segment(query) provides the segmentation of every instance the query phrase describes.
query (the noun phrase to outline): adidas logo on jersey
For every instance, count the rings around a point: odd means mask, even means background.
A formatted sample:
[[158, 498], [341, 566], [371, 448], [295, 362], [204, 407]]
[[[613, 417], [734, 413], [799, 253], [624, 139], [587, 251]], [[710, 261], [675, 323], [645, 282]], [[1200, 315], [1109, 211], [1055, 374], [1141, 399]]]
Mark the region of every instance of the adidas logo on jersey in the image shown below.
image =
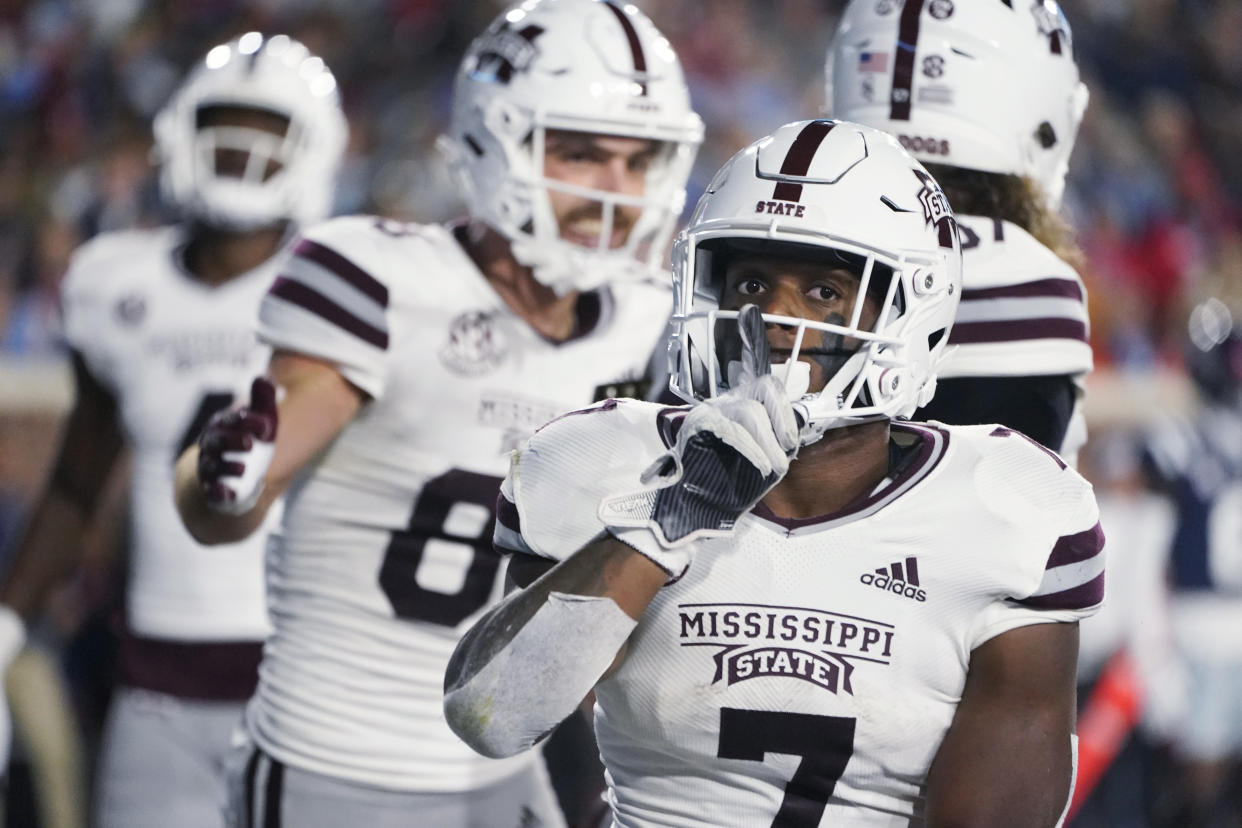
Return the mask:
[[881, 567], [860, 576], [861, 582], [892, 593], [921, 602], [926, 601], [926, 592], [920, 586], [917, 564], [917, 558], [908, 557], [902, 562], [894, 562], [886, 568]]

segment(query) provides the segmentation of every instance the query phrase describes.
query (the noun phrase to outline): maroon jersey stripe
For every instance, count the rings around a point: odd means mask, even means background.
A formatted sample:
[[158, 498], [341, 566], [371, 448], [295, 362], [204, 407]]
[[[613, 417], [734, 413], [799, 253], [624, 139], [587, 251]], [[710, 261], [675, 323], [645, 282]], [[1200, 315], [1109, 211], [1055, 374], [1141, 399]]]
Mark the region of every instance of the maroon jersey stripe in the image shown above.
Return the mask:
[[988, 288], [966, 289], [961, 292], [961, 300], [965, 301], [998, 298], [1014, 298], [1047, 297], [1083, 299], [1082, 287], [1073, 279], [1047, 278], [1013, 285]]
[[[805, 126], [791, 145], [782, 163], [780, 171], [781, 175], [798, 176], [806, 176], [815, 155], [823, 140], [836, 124], [823, 120], [815, 120]], [[774, 199], [796, 202], [800, 200], [803, 185], [789, 182], [778, 182], [775, 187], [773, 195]]]
[[387, 331], [380, 330], [360, 319], [322, 294], [303, 284], [287, 277], [281, 276], [276, 279], [269, 290], [269, 294], [299, 306], [321, 317], [327, 321], [380, 349], [387, 350], [389, 339]]
[[1044, 610], [1080, 610], [1099, 604], [1104, 598], [1104, 573], [1102, 572], [1094, 578], [1086, 583], [1063, 591], [1030, 597], [1016, 602], [1028, 608]]
[[919, 34], [921, 16], [926, 0], [907, 0], [902, 10], [895, 56], [892, 89], [890, 95], [890, 120], [909, 120], [910, 114], [914, 65]]
[[1094, 527], [1088, 530], [1059, 538], [1050, 554], [1046, 568], [1050, 569], [1054, 567], [1080, 562], [1088, 559], [1100, 553], [1103, 548], [1105, 538], [1101, 525], [1097, 522]]
[[304, 239], [297, 244], [294, 253], [315, 263], [333, 273], [385, 308], [388, 306], [389, 296], [387, 287], [344, 257], [329, 248], [308, 239]]
[[[635, 73], [645, 76], [647, 70], [644, 52], [640, 40], [632, 22], [623, 10], [613, 3], [606, 0], [604, 5], [611, 10], [618, 20], [623, 29], [631, 51]], [[648, 92], [647, 80], [640, 81], [641, 95], [646, 96]]]
[[1088, 342], [1085, 322], [1062, 318], [1040, 318], [1023, 320], [955, 323], [949, 337], [949, 344], [995, 343], [1039, 339], [1070, 339]]

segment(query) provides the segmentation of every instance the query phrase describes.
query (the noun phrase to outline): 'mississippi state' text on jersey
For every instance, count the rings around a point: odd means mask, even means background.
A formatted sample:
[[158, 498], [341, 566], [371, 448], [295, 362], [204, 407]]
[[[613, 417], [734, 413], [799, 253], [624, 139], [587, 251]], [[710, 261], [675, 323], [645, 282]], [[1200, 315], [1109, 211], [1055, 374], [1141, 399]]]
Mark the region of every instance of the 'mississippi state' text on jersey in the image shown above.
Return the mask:
[[182, 258], [185, 241], [182, 229], [171, 227], [106, 234], [86, 243], [75, 255], [61, 288], [65, 335], [71, 346], [81, 354], [91, 374], [115, 395], [122, 432], [133, 453], [129, 500], [132, 516], [131, 561], [126, 600], [128, 628], [138, 636], [170, 641], [261, 641], [269, 631], [263, 595], [263, 531], [239, 543], [208, 547], [198, 544], [186, 531], [173, 505], [173, 465], [180, 452], [195, 440], [210, 415], [244, 397], [252, 377], [265, 371], [271, 350], [258, 342], [254, 330], [259, 304], [275, 273], [268, 264], [213, 288], [189, 275]]
[[306, 233], [261, 306], [260, 336], [273, 346], [325, 359], [368, 396], [357, 416], [290, 488], [281, 532], [272, 546], [268, 574], [274, 633], [266, 647], [259, 690], [247, 715], [257, 743], [273, 757], [294, 766], [363, 784], [408, 791], [466, 791], [506, 776], [533, 759], [533, 753], [500, 762], [481, 758], [450, 732], [442, 712], [442, 683], [447, 662], [461, 634], [502, 591], [500, 559], [491, 543], [495, 499], [511, 451], [543, 422], [640, 380], [672, 307], [670, 289], [653, 283], [631, 283], [580, 296], [577, 334], [560, 344], [544, 339], [511, 311], [468, 257], [449, 229], [354, 216], [330, 221]]
[[[701, 541], [686, 575], [660, 591], [638, 623], [620, 669], [597, 686], [596, 728], [618, 823], [623, 826], [761, 826], [798, 812], [808, 825], [904, 826], [921, 823], [924, 777], [957, 708], [974, 648], [1001, 633], [1027, 624], [1077, 620], [1093, 613], [1103, 595], [1103, 539], [1091, 486], [1057, 457], [1017, 433], [998, 426], [947, 427], [895, 422], [892, 438], [907, 447], [904, 467], [871, 495], [836, 514], [808, 520], [779, 519], [761, 505], [740, 519], [731, 537]], [[613, 401], [553, 422], [514, 455], [499, 510], [495, 542], [503, 549], [561, 560], [604, 531], [596, 513], [601, 497], [638, 489], [638, 473], [666, 447], [668, 425], [681, 412], [648, 403]]]

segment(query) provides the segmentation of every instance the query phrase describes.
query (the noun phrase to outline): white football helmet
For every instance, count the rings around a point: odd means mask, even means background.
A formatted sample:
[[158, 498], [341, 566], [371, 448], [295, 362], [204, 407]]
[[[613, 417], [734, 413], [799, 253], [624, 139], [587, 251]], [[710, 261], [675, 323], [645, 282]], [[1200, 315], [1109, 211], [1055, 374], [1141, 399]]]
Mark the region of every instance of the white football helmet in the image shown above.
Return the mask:
[[[795, 329], [792, 353], [786, 363], [774, 365], [804, 421], [803, 443], [813, 442], [829, 429], [871, 420], [908, 416], [931, 399], [961, 292], [961, 253], [957, 225], [944, 195], [932, 177], [891, 136], [862, 125], [825, 120], [789, 123], [737, 153], [715, 176], [673, 248], [675, 307], [669, 349], [670, 389], [693, 404], [728, 389], [735, 344], [737, 310], [718, 310], [726, 258], [739, 252], [813, 261], [853, 270], [862, 280], [851, 318], [833, 315], [822, 321], [764, 314], [765, 322]], [[825, 371], [826, 385], [820, 392], [809, 391], [809, 359], [822, 359], [828, 348], [801, 348], [807, 330], [824, 331], [824, 342], [836, 341], [831, 374]], [[877, 299], [878, 317], [873, 328], [861, 324], [865, 297]], [[846, 340], [859, 343], [849, 350]]]
[[921, 161], [991, 172], [1027, 176], [1041, 186], [1051, 206], [1059, 205], [1070, 156], [1089, 96], [1075, 63], [1070, 27], [1056, 0], [884, 0], [853, 0], [844, 13], [828, 55], [826, 67], [826, 100], [830, 116], [862, 123], [895, 134], [905, 148]]
[[[335, 178], [349, 135], [335, 79], [323, 62], [300, 43], [283, 34], [267, 38], [254, 31], [211, 49], [154, 119], [156, 158], [161, 165], [161, 186], [166, 199], [185, 214], [218, 226], [245, 231], [289, 220], [304, 225], [329, 215]], [[218, 105], [263, 110], [288, 120], [284, 137], [249, 127], [200, 125], [202, 112]], [[217, 149], [249, 153], [241, 177], [217, 172]]]
[[[669, 239], [684, 205], [686, 180], [703, 134], [703, 122], [691, 108], [681, 66], [669, 42], [636, 7], [611, 0], [528, 0], [505, 11], [470, 47], [457, 74], [450, 127], [440, 144], [461, 182], [471, 215], [509, 239], [515, 259], [534, 270], [536, 278], [560, 294], [663, 268]], [[553, 129], [655, 140], [662, 149], [647, 171], [644, 194], [638, 197], [567, 185], [544, 175], [545, 134]], [[568, 192], [600, 203], [602, 228], [595, 246], [581, 246], [562, 239], [547, 191]], [[619, 206], [641, 207], [641, 213], [621, 248], [610, 248], [614, 217]]]

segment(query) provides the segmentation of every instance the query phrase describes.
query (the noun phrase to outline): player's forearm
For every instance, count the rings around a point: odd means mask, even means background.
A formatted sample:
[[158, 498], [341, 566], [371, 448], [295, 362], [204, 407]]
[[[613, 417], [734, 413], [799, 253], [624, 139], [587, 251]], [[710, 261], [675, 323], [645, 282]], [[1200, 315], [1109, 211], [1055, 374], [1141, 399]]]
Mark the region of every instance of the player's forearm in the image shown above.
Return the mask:
[[497, 758], [515, 754], [533, 745], [575, 710], [578, 704], [615, 663], [639, 617], [668, 577], [665, 572], [631, 549], [607, 535], [584, 548], [520, 592], [516, 592], [482, 618], [459, 643], [447, 669], [445, 683], [445, 712], [452, 729], [479, 753]]
[[200, 543], [208, 545], [238, 542], [249, 536], [263, 524], [273, 499], [262, 495], [251, 510], [237, 515], [228, 514], [212, 509], [203, 494], [197, 474], [198, 446], [191, 446], [178, 459], [175, 471], [175, 504], [184, 524], [192, 537]]

